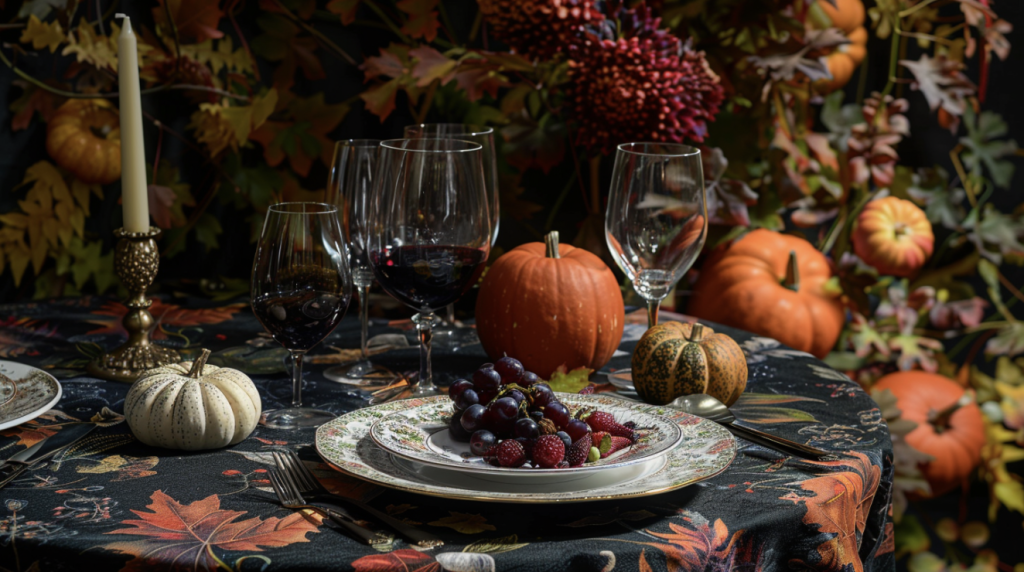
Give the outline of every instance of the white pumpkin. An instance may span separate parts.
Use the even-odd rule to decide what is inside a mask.
[[[124,411],[127,422],[138,440],[148,445],[183,450],[196,450],[220,448],[240,442],[253,432],[261,416],[262,406],[257,389],[249,378],[239,371],[205,364],[211,351],[204,349],[202,355],[194,362],[185,362],[158,368],[144,374],[132,385],[126,398]]]

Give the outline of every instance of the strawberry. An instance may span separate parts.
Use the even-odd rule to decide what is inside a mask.
[[[600,454],[601,458],[606,458],[618,451],[629,447],[632,445],[632,441],[628,438],[611,435],[605,435],[599,446]]]
[[[610,413],[599,411],[594,411],[585,420],[594,432],[607,432],[614,436],[628,438],[632,442],[636,442],[636,435],[634,430],[630,428],[618,423]]]
[[[605,436],[609,436],[609,433],[604,431],[598,431],[591,434],[592,442],[592,446],[599,448],[601,443]]]
[[[536,465],[546,468],[551,468],[556,466],[565,458],[565,448],[564,444],[560,438],[554,435],[543,435],[537,439],[533,449],[533,460]]]
[[[589,451],[591,447],[591,440],[586,436],[581,438],[571,445],[565,455],[565,459],[570,467],[575,467],[580,466],[587,461]]]
[[[521,467],[527,460],[524,448],[518,441],[512,439],[508,439],[503,441],[497,446],[495,451],[498,462],[503,467]]]

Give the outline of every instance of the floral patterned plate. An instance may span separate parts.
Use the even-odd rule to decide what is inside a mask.
[[[712,422],[675,410],[641,404],[648,414],[663,416],[679,425],[683,438],[676,447],[659,459],[615,469],[616,478],[609,480],[604,472],[593,473],[573,482],[534,485],[499,483],[480,479],[476,476],[424,465],[395,457],[375,444],[369,434],[373,424],[395,412],[449,400],[445,395],[425,398],[397,401],[357,410],[339,417],[317,428],[315,443],[319,455],[334,468],[350,475],[387,488],[446,498],[514,503],[546,503],[609,500],[647,496],[675,490],[714,476],[725,470],[736,456],[737,441],[723,428]]]
[[[62,389],[58,381],[46,372],[33,367],[10,361],[0,361],[0,374],[9,378],[17,385],[17,391],[13,399],[0,407],[0,430],[16,426],[35,418],[52,408],[59,400],[62,394]]]
[[[621,423],[633,421],[640,430],[640,438],[636,444],[599,461],[572,468],[517,468],[495,467],[470,452],[469,444],[453,440],[447,427],[452,411],[452,401],[441,400],[398,411],[374,423],[370,430],[370,436],[377,445],[396,456],[422,464],[459,472],[475,474],[484,479],[501,482],[554,482],[577,479],[583,474],[650,461],[666,454],[679,443],[683,435],[679,425],[660,415],[652,414],[646,404],[631,402],[607,396],[560,393],[557,398],[573,411],[580,409],[600,410],[610,413]]]

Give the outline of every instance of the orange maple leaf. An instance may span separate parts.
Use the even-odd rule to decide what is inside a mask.
[[[308,542],[307,532],[319,532],[318,526],[296,511],[283,518],[272,517],[262,520],[258,517],[238,520],[246,512],[220,509],[220,498],[215,494],[187,505],[182,505],[160,490],[151,495],[152,504],[147,506],[150,512],[132,510],[140,519],[123,520],[122,524],[131,526],[106,533],[145,536],[145,539],[116,542],[102,546],[106,549],[134,556],[121,571],[128,572],[183,568],[187,566],[194,570],[212,570],[218,566],[219,558],[213,554],[213,549],[260,552],[263,548],[280,547],[300,542]]]
[[[149,310],[158,325],[174,327],[194,326],[204,324],[217,324],[231,319],[246,304],[234,304],[215,308],[195,309],[188,309],[172,304],[165,303],[158,299],[153,299]],[[127,332],[122,325],[122,320],[128,309],[123,303],[112,301],[103,305],[101,309],[95,311],[87,322],[102,327],[88,332],[88,334],[117,334],[127,336]],[[166,339],[166,335],[158,326],[151,334],[153,339]]]
[[[803,502],[807,510],[802,522],[809,525],[817,525],[818,533],[834,535],[816,548],[821,560],[814,567],[821,570],[839,570],[850,564],[855,572],[863,572],[863,565],[858,553],[857,534],[863,533],[880,477],[880,469],[871,463],[865,454],[850,451],[847,457],[839,461],[823,462],[814,464],[832,468],[848,468],[853,470],[833,473],[803,481],[799,486],[806,491],[813,492],[815,496],[805,497],[792,492],[779,498],[797,503]]]
[[[0,431],[0,436],[7,437],[18,437],[17,445],[31,447],[42,440],[55,434],[62,429],[65,423],[76,423],[80,421],[56,409],[52,409],[46,413],[34,419],[15,427]],[[41,424],[42,420],[49,424]]]
[[[665,555],[667,565],[670,572],[685,570],[707,568],[709,563],[728,561],[743,530],[738,531],[730,535],[728,528],[721,519],[717,519],[711,527],[704,518],[696,514],[696,518],[688,517],[683,518],[690,526],[682,526],[670,522],[668,525],[672,533],[662,533],[646,530],[649,534],[667,540],[670,544],[656,543],[642,543],[660,549]]]
[[[358,572],[438,572],[442,569],[432,556],[410,549],[401,549],[385,554],[375,554],[362,557],[352,562],[351,567]]]
[[[219,1],[203,0],[158,0],[160,6],[153,8],[154,19],[158,23],[169,27],[166,16],[169,12],[180,36],[188,38],[195,38],[196,42],[200,43],[208,39],[217,39],[223,37],[224,33],[218,30],[219,21],[226,14],[221,10]]]

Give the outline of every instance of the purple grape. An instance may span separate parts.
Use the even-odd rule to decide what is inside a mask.
[[[558,428],[565,428],[570,419],[570,414],[568,408],[563,404],[559,402],[550,402],[545,408],[544,412],[545,418],[550,419]]]
[[[511,357],[505,356],[496,361],[493,368],[499,373],[502,385],[507,385],[511,383],[519,383],[524,372],[524,368],[521,362]]]
[[[470,449],[473,455],[484,456],[493,446],[497,444],[497,439],[495,435],[489,431],[485,430],[478,430],[471,435],[470,442]]]
[[[529,412],[529,418],[533,420],[538,423],[544,418],[543,411],[538,410],[534,410]]]
[[[461,417],[461,427],[470,434],[484,428],[485,422],[485,416],[487,408],[479,404],[474,404],[465,409]]]
[[[464,412],[460,411],[453,414],[449,422],[449,432],[452,438],[456,440],[456,441],[465,442],[470,440],[470,433],[463,428],[461,421]]]
[[[475,389],[481,393],[498,391],[501,384],[501,376],[491,367],[482,367],[472,374],[472,379]]]
[[[478,391],[479,398],[481,404],[488,404],[497,396],[497,391]]]
[[[565,431],[559,431],[554,434],[562,440],[565,445],[567,449],[572,446],[572,441],[570,437]]]
[[[538,383],[531,387],[532,393],[532,404],[536,407],[545,407],[550,403],[557,400],[556,399],[553,392],[548,384]]]
[[[466,389],[459,394],[455,399],[455,405],[458,409],[463,410],[473,405],[480,403],[480,399],[478,393],[473,389]]]
[[[540,427],[534,420],[527,418],[523,418],[516,421],[514,427],[514,433],[517,437],[521,437],[529,439],[535,439],[540,437]]]
[[[584,422],[578,419],[572,419],[565,425],[565,431],[574,443],[590,432],[589,426]]]
[[[520,386],[525,387],[529,387],[541,381],[538,375],[534,373],[529,371],[525,371],[522,376],[519,382],[518,382]]]
[[[473,388],[472,382],[464,379],[458,379],[449,386],[448,391],[449,397],[454,400],[465,390],[468,389]]]
[[[518,405],[513,398],[506,396],[494,401],[489,407],[493,409],[494,415],[498,416],[502,419],[507,419],[512,420],[517,418],[518,414]]]
[[[517,390],[513,390],[506,395],[516,401],[517,406],[521,404],[525,401],[526,397],[521,391]]]

